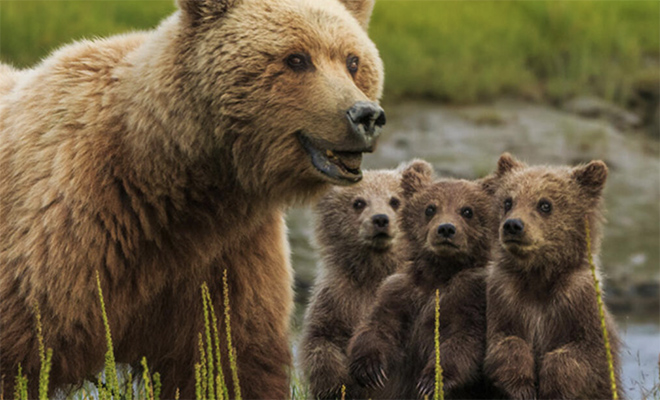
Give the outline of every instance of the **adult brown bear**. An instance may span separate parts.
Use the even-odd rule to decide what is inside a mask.
[[[0,102],[0,372],[4,377],[3,392],[9,396],[19,362],[27,373],[34,395],[39,366],[32,308],[36,302],[41,310],[46,346],[54,349],[51,388],[76,383],[102,369],[105,343],[95,278],[99,271],[118,362],[134,363],[145,355],[153,369],[162,374],[164,398],[171,398],[178,386],[184,399],[194,394],[193,368],[201,313],[200,283],[208,281],[217,311],[222,311],[221,275],[228,270],[233,330],[243,397],[248,398],[282,398],[288,395],[288,369],[291,359],[287,338],[292,299],[290,262],[282,211],[287,205],[309,199],[331,184],[350,184],[360,180],[361,153],[372,150],[385,116],[377,103],[382,90],[382,62],[365,31],[373,5],[372,0],[178,0],[179,10],[153,31],[75,43],[60,49],[32,70],[17,71],[2,65]]]

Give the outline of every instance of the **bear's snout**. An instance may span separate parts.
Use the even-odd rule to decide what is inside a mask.
[[[509,219],[504,222],[503,229],[505,234],[515,236],[521,236],[524,231],[524,224],[522,220],[518,219]]]
[[[385,214],[377,214],[372,217],[372,222],[374,225],[377,231],[380,232],[386,231],[389,225],[389,217]]]
[[[353,132],[359,136],[364,141],[369,144],[379,136],[381,128],[385,125],[386,119],[384,110],[377,104],[373,102],[362,101],[358,101],[347,111],[347,115],[350,126]]]
[[[437,232],[438,234],[444,238],[448,239],[453,237],[456,233],[456,226],[450,223],[445,223],[440,225],[439,226]]]

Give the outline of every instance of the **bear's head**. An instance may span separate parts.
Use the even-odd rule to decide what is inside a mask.
[[[592,240],[592,251],[598,252],[602,193],[608,173],[606,165],[601,161],[595,161],[572,168],[568,167],[528,166],[506,153],[500,157],[494,178],[495,203],[499,213],[499,241],[505,256],[525,268],[540,266],[568,268],[580,263],[586,254],[586,222],[588,219]]]
[[[205,111],[204,119],[211,132],[217,156],[230,160],[225,167],[231,168],[239,184],[249,191],[270,195],[314,193],[329,183],[343,185],[354,184],[362,179],[361,162],[363,153],[373,151],[381,128],[385,123],[385,113],[377,103],[382,93],[383,67],[376,47],[368,37],[366,31],[374,0],[178,0],[182,70],[188,85],[194,88],[195,100]]]
[[[442,179],[434,181],[428,172],[411,170],[403,174],[405,207],[402,213],[402,226],[411,247],[411,253],[419,257],[443,260],[443,264],[453,264],[483,266],[489,258],[496,220],[491,204],[492,199],[482,182],[456,179]]]
[[[394,241],[400,237],[399,216],[403,201],[402,192],[402,173],[411,168],[424,168],[431,169],[430,164],[420,160],[416,160],[395,170],[375,170],[365,172],[363,181],[349,187],[334,187],[320,200],[316,207],[317,219],[316,232],[318,241],[322,248],[327,248],[333,251],[345,251],[352,249],[366,254],[371,251],[382,252],[390,250]]]

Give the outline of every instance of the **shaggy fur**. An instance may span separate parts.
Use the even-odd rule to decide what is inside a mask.
[[[154,371],[161,372],[164,398],[172,398],[178,386],[184,399],[194,395],[193,365],[198,358],[196,343],[201,324],[200,283],[208,282],[217,313],[222,313],[221,272],[228,270],[233,335],[244,398],[287,398],[291,357],[287,338],[292,299],[292,275],[282,211],[293,202],[307,200],[336,182],[313,166],[296,133],[303,132],[325,144],[341,144],[350,133],[345,111],[358,101],[377,101],[382,91],[382,63],[364,28],[373,2],[349,1],[351,7],[361,6],[355,17],[337,0],[178,0],[180,9],[153,31],[75,43],[57,51],[34,69],[19,71],[0,65],[0,348],[0,372],[4,377],[4,394],[9,395],[19,362],[28,376],[34,397],[39,368],[32,304],[40,305],[45,344],[54,350],[51,389],[79,382],[101,370],[106,349],[95,277],[99,271],[118,361],[133,364],[145,355]],[[311,63],[306,71],[295,71],[285,60],[295,53],[306,53]],[[347,56],[359,56],[359,68],[352,74],[347,68]]]
[[[440,350],[446,398],[474,398],[487,394],[481,368],[485,352],[486,340],[485,314],[486,310],[486,268],[494,235],[495,222],[490,197],[479,182],[449,179],[432,182],[429,173],[424,171],[409,171],[410,176],[403,176],[404,195],[408,200],[402,212],[402,226],[409,244],[410,261],[403,271],[388,278],[379,289],[375,307],[360,325],[349,345],[350,369],[355,380],[368,387],[383,387],[377,398],[408,399],[433,395],[435,380],[435,353],[434,342],[436,289],[440,289]],[[439,227],[450,222],[456,228],[455,234],[448,239],[439,234]]]
[[[405,258],[398,218],[402,206],[401,171],[382,170],[366,172],[363,182],[351,187],[332,189],[317,205],[316,238],[322,258],[322,268],[316,282],[312,299],[305,315],[303,336],[300,348],[300,366],[309,383],[310,393],[316,398],[341,398],[341,386],[345,384],[347,398],[369,398],[370,394],[352,381],[349,375],[346,348],[356,326],[373,303],[378,285],[401,265]],[[425,161],[415,161],[408,168],[423,164],[431,168]],[[384,217],[389,221],[386,225],[381,222]]]
[[[608,369],[593,279],[588,261],[585,226],[585,217],[589,222],[594,256],[600,247],[601,199],[608,169],[602,161],[596,161],[574,168],[562,167],[528,167],[504,153],[493,177],[496,204],[500,218],[500,240],[488,281],[488,346],[485,369],[496,385],[511,399],[611,398]],[[618,377],[618,356],[619,342],[614,322],[607,312],[606,323],[613,349],[614,362]],[[520,220],[525,226],[518,235],[508,234],[505,225],[507,220]],[[542,206],[546,201],[551,207]]]

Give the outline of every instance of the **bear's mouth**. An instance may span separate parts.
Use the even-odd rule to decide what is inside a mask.
[[[336,183],[345,184],[350,184],[359,182],[362,178],[362,172],[360,168],[362,159],[362,153],[372,151],[368,148],[360,149],[340,150],[324,140],[317,139],[313,139],[299,131],[298,137],[303,147],[311,157],[311,161],[315,169]]]

